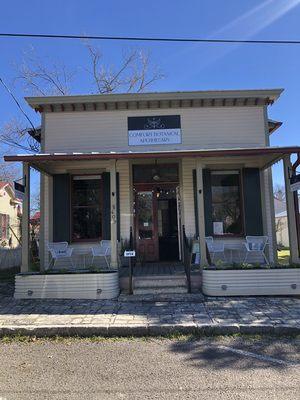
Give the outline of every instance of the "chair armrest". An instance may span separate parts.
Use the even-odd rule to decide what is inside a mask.
[[[245,242],[243,243],[247,251],[251,251],[249,247],[248,243]]]
[[[68,247],[66,251],[66,255],[70,257],[70,255],[71,257],[74,249],[72,247]]]

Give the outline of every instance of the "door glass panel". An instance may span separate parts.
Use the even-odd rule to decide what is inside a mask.
[[[153,195],[152,191],[141,191],[137,193],[137,202],[136,206],[137,206],[138,231],[138,235],[139,239],[152,239],[153,235]]]

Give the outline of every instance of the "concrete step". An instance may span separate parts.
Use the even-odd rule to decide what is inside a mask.
[[[119,302],[129,303],[138,303],[145,302],[143,303],[170,302],[175,302],[186,303],[184,302],[192,303],[192,302],[196,303],[200,303],[204,302],[204,296],[199,292],[197,293],[187,293],[181,294],[183,293],[177,293],[149,294],[144,295],[142,294],[136,294],[130,295],[126,293],[121,293],[118,299]]]
[[[147,278],[148,279],[140,278],[134,278],[133,283],[134,288],[138,288],[155,287],[159,288],[160,287],[169,287],[186,286],[186,278],[184,277],[166,277],[162,278],[155,279]]]
[[[182,286],[170,286],[150,287],[152,286],[144,287],[140,287],[136,288],[136,286],[133,290],[133,294],[136,295],[153,295],[174,294],[185,294],[187,293],[187,289],[186,285]]]

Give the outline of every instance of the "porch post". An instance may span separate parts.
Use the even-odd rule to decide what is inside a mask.
[[[200,255],[200,265],[203,266],[207,264],[206,250],[205,233],[205,221],[204,206],[203,183],[203,166],[200,158],[196,158],[196,170],[197,192],[198,214],[199,239]]]
[[[294,194],[290,188],[290,175],[292,172],[292,163],[288,154],[283,158],[284,172],[285,183],[286,201],[287,215],[288,227],[290,250],[290,261],[293,263],[299,263],[300,261],[297,234],[296,215],[295,211]]]
[[[118,267],[118,254],[117,231],[117,217],[118,219],[117,210],[117,185],[116,164],[116,160],[110,160],[110,185],[111,195],[110,193],[111,199],[111,267],[116,268]]]
[[[29,225],[30,213],[30,166],[27,162],[23,162],[23,180],[25,187],[23,203],[22,218],[22,252],[21,273],[25,273],[29,271],[30,255],[30,229]]]

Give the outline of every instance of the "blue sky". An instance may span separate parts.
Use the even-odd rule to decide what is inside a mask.
[[[0,23],[1,31],[16,32],[106,35],[186,37],[213,38],[260,39],[300,39],[300,0],[190,0],[186,1],[174,0],[129,0],[125,1],[117,0],[104,1],[98,0],[54,0],[47,2],[36,0],[2,2],[1,6]],[[268,109],[270,118],[283,121],[283,127],[273,135],[271,141],[272,145],[299,145],[299,128],[300,124],[299,97],[300,46],[242,45],[157,43],[138,44],[122,42],[101,42],[97,44],[101,47],[107,65],[117,63],[123,50],[134,47],[143,48],[151,52],[153,63],[159,66],[166,77],[154,85],[150,90],[195,90],[218,89],[269,88],[283,87],[285,91],[278,103]],[[81,41],[0,38],[0,76],[11,86],[15,73],[14,65],[22,61],[23,54],[33,46],[37,54],[45,60],[65,63],[69,67],[78,73],[74,83],[74,92],[85,93],[90,89],[87,68],[87,52]],[[0,86],[0,127],[11,118],[20,115],[15,105]],[[23,103],[26,110],[35,123],[39,123],[39,117]],[[18,85],[13,88],[15,93],[20,100],[24,95],[23,88]],[[274,180],[279,183],[282,179],[281,168],[276,166]]]

